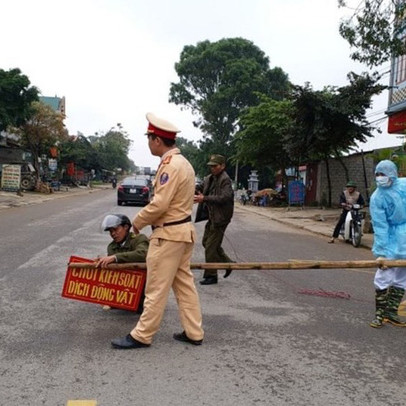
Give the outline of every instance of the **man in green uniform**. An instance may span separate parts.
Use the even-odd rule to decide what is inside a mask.
[[[105,231],[109,231],[113,241],[107,246],[107,256],[103,257],[97,259],[96,267],[104,267],[109,264],[114,263],[133,263],[138,262],[142,263],[146,262],[146,258],[149,245],[149,239],[143,234],[138,234],[136,235],[130,231],[132,225],[130,220],[127,216],[120,214],[112,214],[105,217],[102,223],[102,229]],[[141,313],[143,309],[143,304],[145,296],[143,291],[137,312]],[[103,306],[106,310],[110,308],[109,306]]]
[[[233,262],[224,251],[221,245],[227,227],[230,222],[233,215],[234,203],[234,194],[231,180],[225,170],[225,157],[221,155],[215,154],[210,157],[208,164],[211,174],[205,178],[202,192],[197,191],[193,201],[199,204],[196,217],[196,222],[203,220],[207,220],[207,216],[204,214],[205,209],[208,214],[208,222],[206,224],[202,243],[205,249],[205,259],[207,263],[212,262],[229,263]],[[217,269],[206,269],[200,284],[205,285],[218,284]],[[230,276],[231,270],[227,270],[224,277]]]

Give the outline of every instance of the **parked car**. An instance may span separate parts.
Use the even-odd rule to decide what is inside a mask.
[[[137,204],[146,205],[150,202],[151,196],[151,187],[150,183],[148,179],[139,179],[128,177],[123,180],[118,187],[117,192],[117,204],[119,205],[132,203],[133,204]]]

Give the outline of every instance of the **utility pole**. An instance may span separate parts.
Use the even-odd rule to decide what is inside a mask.
[[[235,175],[234,179],[235,185],[236,190],[238,190],[238,172],[239,166],[239,162],[237,159],[235,169]]]

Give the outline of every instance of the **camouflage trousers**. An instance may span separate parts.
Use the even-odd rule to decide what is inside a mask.
[[[399,317],[398,312],[399,306],[405,292],[405,289],[391,286],[389,288],[381,290],[377,289],[375,295],[376,310],[375,315],[375,320],[371,324],[372,327],[381,327],[384,321],[399,326],[406,326],[406,324]]]
[[[388,321],[395,321],[400,322],[400,319],[398,315],[398,309],[405,292],[405,289],[395,287],[391,286],[388,290],[386,308],[384,312],[384,319]]]

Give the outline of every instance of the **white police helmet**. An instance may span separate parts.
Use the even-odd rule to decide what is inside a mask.
[[[131,229],[131,223],[130,219],[126,216],[121,214],[110,214],[105,217],[102,223],[102,224],[101,228],[105,231],[109,231],[110,228],[115,228],[121,225],[123,225],[127,224]]]

